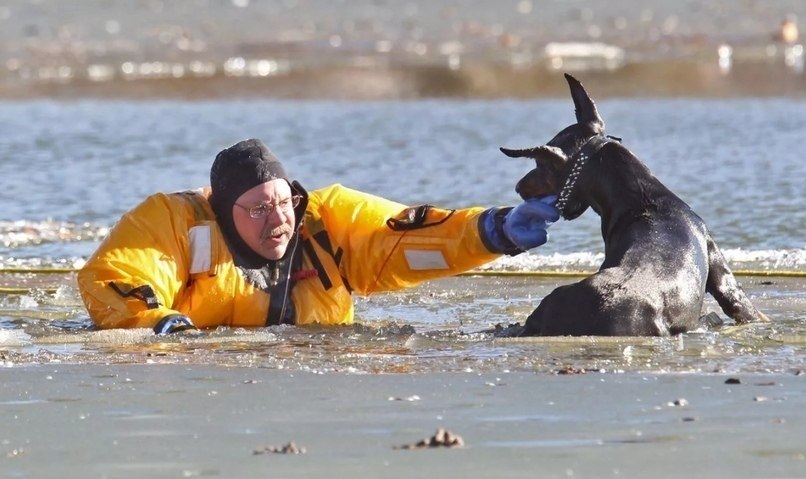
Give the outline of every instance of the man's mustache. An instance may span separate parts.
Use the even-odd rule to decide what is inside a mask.
[[[263,229],[261,233],[260,239],[260,243],[265,242],[268,238],[277,236],[283,234],[290,236],[293,231],[292,226],[284,224],[271,229],[267,224]]]

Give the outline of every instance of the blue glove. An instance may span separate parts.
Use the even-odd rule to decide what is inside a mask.
[[[557,198],[554,194],[540,199],[530,199],[512,209],[505,217],[503,225],[504,234],[517,247],[525,251],[544,244],[548,238],[547,228],[559,219],[560,215],[555,206]]]
[[[515,255],[544,244],[548,238],[547,228],[560,217],[559,211],[554,206],[557,200],[555,194],[538,199],[528,199],[521,204],[511,209],[492,209],[485,211],[481,218],[480,227],[483,239],[491,251]]]
[[[153,328],[155,334],[160,335],[165,335],[187,330],[195,330],[197,329],[189,317],[181,314],[170,314],[161,319]]]

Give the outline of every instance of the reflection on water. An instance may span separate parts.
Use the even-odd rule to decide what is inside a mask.
[[[567,99],[546,101],[294,102],[271,101],[182,103],[178,102],[38,102],[0,103],[0,174],[5,181],[0,197],[4,207],[0,215],[0,255],[6,259],[86,257],[116,219],[150,193],[194,188],[209,183],[209,166],[218,150],[248,136],[262,137],[283,160],[292,175],[310,190],[336,182],[405,203],[429,203],[450,207],[512,204],[518,200],[513,184],[532,166],[530,161],[505,158],[496,148],[533,146],[545,142],[573,120],[573,104]],[[690,204],[706,222],[723,249],[782,252],[804,248],[802,232],[806,225],[805,194],[801,184],[806,172],[798,147],[806,114],[802,100],[779,98],[730,100],[604,100],[597,103],[611,133],[624,138],[624,144],[640,157],[659,179]],[[549,242],[538,254],[598,254],[602,248],[597,216],[590,211],[577,220],[553,225]],[[597,81],[584,81],[595,99]]]

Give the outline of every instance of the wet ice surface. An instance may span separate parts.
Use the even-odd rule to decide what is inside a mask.
[[[495,325],[523,321],[543,297],[559,283],[557,279],[462,277],[446,279],[400,293],[382,294],[356,300],[357,324],[349,327],[321,328],[274,327],[251,330],[225,328],[197,333],[184,333],[172,336],[155,336],[149,329],[94,331],[73,289],[52,295],[5,298],[0,313],[0,356],[6,366],[33,363],[179,363],[240,366],[323,373],[456,372],[532,371],[554,373],[586,371],[619,372],[710,372],[796,373],[806,370],[806,328],[802,311],[806,310],[806,298],[799,279],[754,279],[742,282],[753,303],[771,318],[770,324],[727,325],[711,331],[694,332],[670,338],[494,338],[490,331]],[[715,302],[709,298],[702,312],[717,312],[724,317]]]

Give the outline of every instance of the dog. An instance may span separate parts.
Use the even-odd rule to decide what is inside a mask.
[[[590,207],[601,217],[601,230],[605,246],[605,258],[598,272],[576,283],[558,287],[545,297],[524,324],[505,335],[530,336],[582,335],[619,336],[670,336],[701,327],[701,313],[705,292],[713,296],[725,314],[738,323],[769,320],[755,308],[740,287],[702,219],[683,201],[653,176],[645,165],[616,138],[604,135],[605,125],[588,93],[577,79],[565,74],[575,108],[577,122],[565,128],[545,145],[527,149],[500,148],[506,156],[533,159],[537,166],[517,182],[516,191],[524,200],[552,195],[558,195],[557,206],[563,219],[574,220]]]

